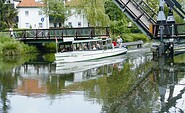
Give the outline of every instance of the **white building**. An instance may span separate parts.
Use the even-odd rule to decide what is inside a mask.
[[[69,16],[65,22],[64,21],[64,26],[73,27],[73,28],[76,27],[88,27],[89,26],[88,22],[86,18],[81,12],[76,13],[74,12],[76,11],[74,7],[73,9],[71,9],[70,13],[74,15]],[[53,28],[51,27],[57,28],[58,27],[62,27],[62,23],[52,21],[52,19],[50,19],[50,27]],[[70,5],[71,0],[64,0],[64,4],[67,6],[69,3]]]
[[[55,22],[51,20],[53,19],[49,19],[49,17],[43,14],[42,8],[43,6],[42,0],[8,0],[5,2],[10,3],[14,2],[14,4],[16,7],[18,11],[18,28],[25,28],[40,29],[44,29],[62,27],[62,23],[58,22]],[[87,21],[85,17],[81,12],[75,13],[75,8],[70,11],[70,12],[74,14],[67,18],[68,19],[64,22],[64,26],[73,27],[87,27],[89,26]],[[66,4],[70,4],[71,0],[64,0],[65,5]]]
[[[75,11],[75,9],[71,10],[72,14],[73,12],[74,14],[67,18],[67,19],[64,24],[68,26],[75,27],[88,27],[89,26],[87,20],[84,15],[80,12],[76,13],[74,13]]]
[[[18,28],[26,28],[39,29],[37,28],[42,29],[48,29],[49,27],[49,17],[45,15],[44,15],[42,10],[43,4],[42,2],[38,2],[38,0],[37,1],[33,0],[22,0],[16,7],[18,10]]]

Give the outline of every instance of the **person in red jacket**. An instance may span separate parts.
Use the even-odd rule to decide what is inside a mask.
[[[117,43],[114,39],[113,42],[112,42],[115,48],[117,45]]]

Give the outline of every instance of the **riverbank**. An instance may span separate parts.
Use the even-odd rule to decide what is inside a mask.
[[[0,33],[0,55],[10,56],[17,55],[22,55],[30,53],[34,53],[38,52],[37,48],[33,46],[30,46],[28,45],[15,40],[15,39],[9,36],[9,34],[5,33]]]

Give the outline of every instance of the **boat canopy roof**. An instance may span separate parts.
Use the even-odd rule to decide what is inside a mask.
[[[74,40],[73,43],[80,43],[93,42],[102,41],[102,39],[88,39],[86,40]]]
[[[63,41],[66,42],[79,43],[93,42],[103,41],[110,40],[112,38],[108,38],[105,40],[101,38],[95,37],[96,38],[89,39],[75,40],[73,39],[75,38],[64,38]]]
[[[63,42],[73,42],[74,40],[74,38],[72,37],[68,37],[70,38],[63,38]]]

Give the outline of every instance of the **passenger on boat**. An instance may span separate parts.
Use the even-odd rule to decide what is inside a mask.
[[[121,39],[119,35],[117,39],[118,46],[121,46],[123,41],[122,38]]]
[[[101,48],[99,43],[96,43],[97,49],[99,50]]]
[[[66,52],[66,48],[64,48],[60,51],[62,52]]]
[[[92,49],[95,50],[96,50],[96,48],[94,44]]]
[[[87,45],[84,44],[84,50],[88,50]]]
[[[112,42],[115,48],[117,45],[117,44],[115,40],[112,41],[114,42]]]
[[[81,45],[79,48],[80,52],[82,49]]]

